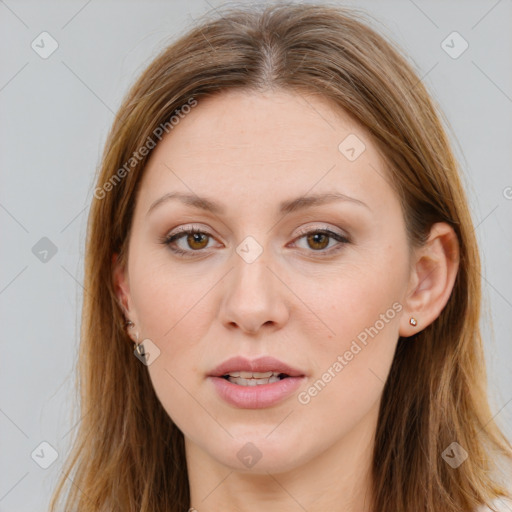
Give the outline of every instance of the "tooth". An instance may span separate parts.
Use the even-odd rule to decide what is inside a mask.
[[[238,372],[230,373],[231,376],[239,376],[243,378],[249,379],[250,378],[268,378],[272,376],[274,372],[270,371],[264,372],[255,372],[242,371]]]
[[[254,378],[268,378],[272,376],[273,372],[272,371],[269,371],[265,372],[252,372],[253,379]]]
[[[236,371],[237,372],[232,372],[227,375],[229,375],[233,377],[240,377],[240,372]]]
[[[246,386],[253,386],[271,383],[275,382],[279,382],[281,379],[277,375],[273,375],[268,378],[256,379],[247,379],[239,377],[229,377],[228,380],[232,383],[239,385]]]

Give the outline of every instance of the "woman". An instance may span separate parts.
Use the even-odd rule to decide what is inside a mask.
[[[75,446],[52,503],[52,511],[71,480],[65,510],[90,511],[141,511],[296,510],[346,512],[469,512],[505,507],[510,494],[506,487],[512,447],[493,420],[487,400],[484,355],[479,329],[480,301],[479,256],[465,193],[436,106],[398,49],[371,30],[355,12],[330,6],[284,5],[227,10],[189,31],[151,63],[125,98],[108,139],[89,217],[80,363],[82,415]]]

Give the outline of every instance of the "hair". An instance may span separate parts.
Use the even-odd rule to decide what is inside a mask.
[[[460,250],[459,268],[450,298],[437,320],[409,339],[400,338],[382,396],[373,452],[371,509],[381,512],[468,512],[499,497],[512,497],[500,478],[499,461],[512,462],[512,446],[493,418],[487,395],[487,378],[479,323],[481,311],[480,259],[473,225],[457,162],[442,124],[443,114],[400,49],[369,26],[362,11],[329,5],[280,3],[255,6],[226,6],[217,14],[209,15],[168,46],[146,68],[125,97],[107,139],[88,220],[83,303],[76,387],[80,389],[80,420],[66,464],[50,503],[51,512],[65,496],[65,511],[90,512],[106,511],[181,512],[191,506],[183,435],[164,410],[155,393],[146,369],[133,354],[133,343],[123,327],[124,317],[113,283],[113,255],[118,254],[120,264],[125,266],[132,218],[139,185],[151,151],[141,152],[162,125],[168,133],[171,119],[181,112],[182,106],[232,89],[259,92],[278,90],[319,95],[364,126],[384,158],[391,183],[400,200],[411,248],[423,245],[434,222],[446,222],[456,231]],[[456,440],[470,455],[456,470],[443,460],[442,452]]]

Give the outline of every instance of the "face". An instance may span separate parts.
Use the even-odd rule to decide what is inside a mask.
[[[305,464],[328,449],[344,444],[356,430],[374,429],[379,402],[398,339],[409,282],[409,249],[399,199],[385,177],[384,162],[364,128],[323,99],[288,92],[254,93],[236,91],[201,100],[156,147],[145,170],[135,207],[126,267],[118,274],[119,295],[140,336],[147,344],[149,374],[156,393],[166,411],[185,436],[187,448],[228,467],[244,471],[244,453],[261,457],[253,472],[282,471]],[[251,360],[270,355],[294,369],[299,376],[266,383],[213,377],[216,367],[235,355]]]

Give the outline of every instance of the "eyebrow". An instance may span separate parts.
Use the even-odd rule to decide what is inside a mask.
[[[298,210],[321,205],[337,201],[344,201],[359,205],[364,207],[370,209],[368,205],[360,200],[337,192],[332,193],[314,194],[313,195],[303,196],[293,199],[281,202],[279,206],[279,212],[283,214],[288,214]],[[210,199],[193,194],[175,192],[168,193],[153,202],[146,214],[147,215],[158,206],[171,200],[177,200],[190,206],[217,214],[222,214],[226,211],[222,205]]]

